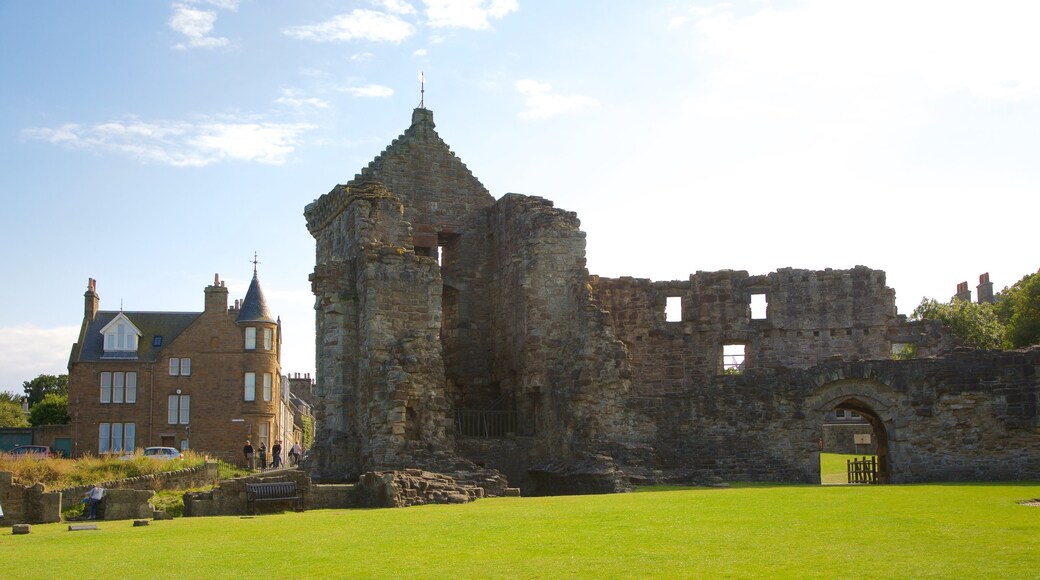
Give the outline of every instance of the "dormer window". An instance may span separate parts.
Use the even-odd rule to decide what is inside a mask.
[[[123,313],[119,314],[101,330],[104,340],[104,356],[135,356],[138,348],[138,340],[142,333]]]

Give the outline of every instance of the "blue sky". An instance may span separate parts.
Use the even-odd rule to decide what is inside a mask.
[[[578,215],[588,236],[588,267],[593,274],[672,280],[701,270],[738,269],[761,275],[782,267],[848,269],[859,264],[885,270],[905,315],[925,296],[948,300],[961,280],[973,287],[986,271],[999,289],[1040,268],[1036,230],[1040,176],[1040,35],[1035,34],[1040,8],[1034,1],[939,1],[535,2],[528,0],[399,0],[284,2],[254,0],[108,1],[0,0],[0,185],[6,225],[1,230],[0,388],[20,392],[22,382],[42,373],[63,373],[80,323],[87,278],[96,278],[102,309],[201,311],[204,288],[218,272],[236,297],[245,296],[255,251],[268,304],[284,320],[283,371],[313,372],[313,300],[307,279],[315,252],[302,215],[305,204],[351,178],[405,128],[420,99],[418,73],[425,71],[427,107],[433,110],[439,133],[497,199],[509,191],[545,197]]]

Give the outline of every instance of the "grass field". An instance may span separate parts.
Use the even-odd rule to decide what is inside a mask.
[[[821,484],[846,484],[848,481],[848,468],[847,461],[851,459],[861,459],[865,457],[873,457],[869,455],[835,454],[830,453],[820,453],[820,462]]]
[[[1040,482],[1022,483],[879,486],[735,486],[731,488],[656,491],[616,495],[486,499],[464,505],[438,505],[402,509],[326,510],[255,517],[180,518],[135,528],[130,521],[98,522],[99,531],[67,531],[67,524],[34,525],[30,535],[12,536],[9,528],[0,535],[0,576],[12,578],[237,578],[252,577],[281,578],[630,578],[634,577],[941,578],[1036,578],[1040,572],[1040,507],[1019,506],[1020,501],[1040,497]]]

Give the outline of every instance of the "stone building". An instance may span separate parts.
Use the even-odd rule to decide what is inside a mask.
[[[1036,353],[958,353],[952,337],[935,322],[908,322],[896,312],[894,291],[886,285],[884,272],[868,268],[815,271],[785,268],[763,276],[740,271],[697,272],[685,280],[611,279],[590,275],[585,267],[585,238],[576,216],[541,198],[509,193],[496,201],[436,133],[431,111],[415,109],[410,127],[346,185],[339,185],[306,207],[307,226],[316,241],[316,266],[311,278],[317,318],[317,392],[320,402],[315,474],[319,479],[352,479],[367,471],[417,467],[434,468],[464,461],[499,470],[528,493],[617,490],[627,481],[703,481],[713,479],[819,481],[819,445],[824,424],[840,409],[858,413],[870,424],[886,481],[1040,476],[1040,431],[1037,420]],[[927,360],[891,361],[893,350],[909,343]],[[958,444],[935,441],[939,433]]]
[[[263,441],[269,448],[277,434],[283,431],[280,355],[282,337],[280,320],[272,318],[255,272],[244,299],[229,306],[228,290],[218,276],[205,288],[203,312],[137,312],[100,310],[95,280],[89,280],[85,297],[84,318],[77,343],[73,345],[69,365],[69,395],[74,455],[122,453],[149,446],[167,446],[196,451],[236,462],[242,461],[241,450],[247,437],[257,446]]]

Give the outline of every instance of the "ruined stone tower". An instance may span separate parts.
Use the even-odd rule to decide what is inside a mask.
[[[1040,381],[1035,370],[1040,348],[1021,354],[951,352],[956,344],[936,320],[909,323],[895,311],[895,292],[886,285],[884,272],[865,267],[817,271],[786,268],[761,276],[741,271],[697,272],[684,280],[658,281],[590,276],[585,266],[585,235],[576,216],[541,198],[509,193],[496,200],[437,135],[431,111],[418,108],[408,129],[354,178],[306,206],[307,225],[316,242],[316,264],[311,279],[316,299],[318,432],[313,450],[314,476],[320,480],[353,480],[364,472],[415,467],[453,473],[499,470],[526,493],[571,493],[624,490],[631,482],[703,482],[715,479],[818,482],[821,427],[837,411],[859,413],[870,426],[884,481],[1040,476]],[[893,350],[910,344],[923,360],[891,360]]]
[[[497,202],[436,134],[431,110],[415,109],[410,127],[348,184],[339,186],[306,207],[307,226],[316,240],[316,266],[312,278],[317,314],[317,391],[323,402],[316,445],[317,477],[350,479],[367,470],[422,466],[431,467],[457,459],[455,433],[477,432],[529,437],[512,455],[518,463],[529,464],[533,448],[558,457],[580,452],[581,442],[609,440],[603,425],[622,420],[621,400],[613,394],[628,390],[624,348],[609,329],[611,322],[593,303],[584,262],[584,236],[573,213],[558,211],[546,200],[510,194]],[[576,398],[588,404],[569,404]]]

